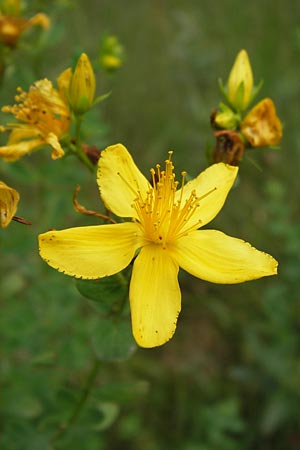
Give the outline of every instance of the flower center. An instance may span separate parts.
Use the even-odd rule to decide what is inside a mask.
[[[181,236],[194,229],[196,229],[200,226],[201,220],[196,218],[193,221],[193,216],[199,205],[200,198],[198,198],[194,189],[188,197],[184,196],[184,191],[186,172],[182,172],[182,181],[180,189],[177,190],[179,182],[175,180],[174,167],[171,158],[173,152],[169,151],[169,157],[165,162],[165,170],[161,170],[160,165],[156,165],[156,169],[151,169],[152,185],[144,198],[139,194],[133,205],[138,215],[138,220],[142,227],[146,239],[154,243],[164,245],[173,242]]]

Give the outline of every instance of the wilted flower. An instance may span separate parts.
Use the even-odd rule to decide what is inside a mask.
[[[14,189],[6,185],[4,182],[0,181],[0,225],[3,229],[8,226],[16,212],[18,203],[20,197],[18,192]]]
[[[178,282],[178,272],[180,267],[195,276],[214,283],[238,283],[275,274],[277,270],[277,262],[269,255],[257,250],[247,243],[214,230],[198,230],[213,219],[221,209],[237,175],[238,168],[221,163],[213,165],[189,182],[185,182],[186,173],[182,172],[182,182],[179,190],[170,153],[163,171],[158,164],[155,169],[151,169],[152,185],[140,172],[129,153],[124,146],[117,144],[103,151],[99,161],[98,182],[102,199],[106,207],[119,217],[132,217],[130,222],[73,228],[59,231],[50,231],[39,236],[40,255],[50,266],[69,275],[85,279],[94,279],[109,276],[123,270],[136,257],[134,261],[129,295],[131,311],[133,334],[138,344],[143,347],[155,347],[163,344],[171,338],[175,331],[177,318],[181,308],[181,294]]]
[[[95,75],[92,66],[88,57],[85,53],[82,53],[77,62],[74,72],[71,76],[69,89],[68,96],[70,105],[75,114],[81,115],[86,112],[92,107],[94,100],[96,85]]]
[[[21,9],[20,0],[7,0],[2,2],[0,9],[0,42],[9,47],[15,47],[20,37],[25,30],[35,25],[40,26],[45,29],[49,28],[50,22],[48,16],[42,13],[39,13],[29,19],[26,18],[21,15]]]
[[[48,79],[39,80],[31,86],[28,93],[24,92],[21,88],[17,88],[18,94],[15,96],[16,104],[12,106],[4,106],[1,111],[13,114],[18,121],[17,123],[8,123],[5,128],[11,131],[7,145],[0,147],[0,157],[2,157],[7,161],[15,161],[24,155],[43,146],[48,145],[52,146],[52,159],[63,157],[64,153],[59,140],[64,137],[68,132],[70,125],[70,112],[63,93],[61,87],[64,83],[64,79],[68,77],[68,71],[64,71],[58,79],[59,90],[56,90]]]
[[[266,98],[253,107],[243,120],[240,127],[241,131],[243,135],[251,145],[253,147],[259,147],[277,145],[280,141],[282,137],[282,125],[276,113],[275,105],[271,99]]]
[[[245,144],[241,138],[241,135],[237,132],[233,130],[221,130],[214,132],[216,139],[216,145],[212,155],[212,159],[214,163],[223,162],[232,165],[237,166],[243,157],[245,150]]]
[[[246,109],[250,101],[252,96],[253,84],[253,78],[252,71],[250,63],[247,52],[245,50],[241,50],[237,56],[228,78],[228,98],[232,106],[238,111],[242,111]]]

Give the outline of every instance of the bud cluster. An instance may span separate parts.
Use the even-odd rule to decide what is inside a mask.
[[[254,83],[252,70],[248,55],[246,50],[241,50],[238,54],[229,75],[227,83],[225,87],[220,79],[219,85],[225,101],[220,103],[218,109],[213,112],[211,116],[211,124],[215,131],[216,145],[213,155],[214,162],[218,162],[222,161],[232,164],[237,165],[242,158],[245,150],[248,148],[261,147],[269,147],[278,145],[282,137],[282,125],[276,113],[275,105],[271,99],[267,98],[263,99],[247,112],[247,110],[262,87],[262,81],[256,87]]]

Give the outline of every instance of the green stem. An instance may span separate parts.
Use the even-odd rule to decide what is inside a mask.
[[[88,157],[84,152],[82,148],[81,139],[81,126],[83,121],[83,117],[81,116],[76,116],[75,119],[75,143],[72,143],[70,140],[66,143],[71,153],[75,154],[91,172],[95,173],[95,168],[96,166],[92,164],[92,163]]]
[[[51,442],[53,444],[61,438],[77,420],[81,412],[89,397],[97,377],[99,371],[100,365],[100,361],[96,358],[87,378],[86,383],[78,402],[75,407],[70,417],[66,423],[61,424],[59,428],[52,437]]]
[[[66,145],[69,151],[65,156],[72,154],[76,155],[90,171],[94,173],[95,171],[96,166],[94,166],[87,156],[83,151],[76,143],[76,145],[70,141],[65,141],[65,145]]]

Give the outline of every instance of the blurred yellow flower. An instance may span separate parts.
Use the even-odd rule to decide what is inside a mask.
[[[123,270],[136,257],[134,261],[129,295],[131,311],[133,334],[138,344],[143,347],[155,347],[163,344],[171,338],[175,331],[177,318],[181,308],[181,294],[177,278],[180,267],[195,276],[214,283],[238,283],[277,273],[277,262],[269,255],[257,250],[247,243],[214,230],[197,230],[212,220],[221,209],[237,175],[238,168],[222,163],[212,165],[194,179],[185,183],[186,172],[182,172],[182,182],[179,190],[175,175],[170,151],[163,170],[158,164],[155,170],[151,168],[152,184],[140,172],[126,148],[120,144],[109,147],[102,152],[99,162],[98,175],[98,182],[102,199],[107,208],[119,217],[131,217],[132,221],[113,224],[72,228],[59,231],[49,231],[39,236],[40,255],[50,266],[69,275],[86,279],[94,279],[109,276]]]
[[[18,121],[17,123],[8,123],[5,128],[11,131],[7,145],[0,147],[0,157],[7,161],[15,161],[24,155],[43,146],[48,145],[52,146],[52,158],[55,159],[62,157],[64,153],[59,140],[67,134],[70,127],[70,112],[64,95],[62,91],[62,86],[64,86],[64,78],[68,79],[68,71],[64,71],[58,79],[59,90],[56,90],[48,79],[39,80],[31,86],[28,93],[24,92],[21,88],[17,88],[18,94],[15,96],[16,104],[12,106],[4,106],[1,111],[13,114]]]
[[[20,37],[25,30],[35,25],[40,26],[45,29],[48,29],[50,25],[50,21],[47,15],[39,13],[29,19],[26,18],[21,15],[21,5],[19,0],[7,0],[2,2],[0,9],[0,42],[7,46],[11,47],[15,47]]]
[[[250,101],[252,96],[253,84],[253,76],[251,67],[248,55],[246,50],[241,50],[238,54],[235,61],[228,78],[228,98],[232,106],[238,111],[242,111],[246,109]]]
[[[93,105],[96,85],[95,75],[92,66],[88,57],[85,53],[82,53],[77,62],[74,72],[71,76],[69,90],[68,94],[70,105],[75,114],[79,114],[80,115],[88,111]]]
[[[113,70],[117,69],[122,65],[122,61],[121,58],[113,55],[102,55],[104,56],[100,57],[100,62],[101,66],[107,70]]]
[[[0,225],[3,229],[8,226],[16,212],[19,199],[19,193],[14,189],[6,185],[4,182],[0,181]]]
[[[253,107],[243,120],[240,127],[241,131],[243,135],[251,145],[253,147],[259,147],[277,145],[280,141],[282,137],[282,125],[276,113],[276,110],[272,99],[266,98]]]
[[[100,64],[102,68],[108,71],[113,71],[119,68],[123,64],[124,54],[124,50],[122,45],[118,40],[117,36],[113,35],[105,35],[102,40],[99,59]]]

